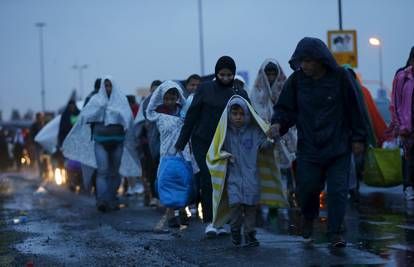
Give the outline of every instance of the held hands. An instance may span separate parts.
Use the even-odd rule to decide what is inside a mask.
[[[353,154],[357,156],[362,154],[364,151],[364,144],[360,142],[353,142],[352,145],[352,150]]]
[[[281,128],[280,124],[273,124],[269,129],[266,134],[269,139],[276,139],[280,137],[280,128]]]

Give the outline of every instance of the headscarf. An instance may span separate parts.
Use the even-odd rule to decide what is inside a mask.
[[[235,62],[231,57],[227,56],[223,56],[219,58],[215,66],[215,72],[216,82],[220,83],[221,84],[220,80],[217,76],[221,69],[227,69],[231,71],[234,76],[236,73],[236,66]],[[230,87],[232,86],[232,82],[228,85],[224,85]]]
[[[281,67],[277,60],[273,59],[266,59],[263,63],[260,68],[254,85],[251,91],[249,96],[251,100],[252,104],[259,116],[267,122],[270,122],[273,110],[273,107],[276,103],[281,93],[286,77]],[[278,75],[275,81],[271,87],[265,71],[269,64],[276,66]]]
[[[88,103],[84,108],[81,114],[81,119],[86,120],[87,123],[104,123],[105,126],[111,124],[119,124],[123,126],[124,130],[126,130],[129,128],[132,117],[132,112],[130,108],[126,97],[122,93],[111,76],[105,76],[102,80],[100,89],[99,89],[98,93],[93,96]],[[109,80],[112,85],[112,91],[110,96],[108,97],[105,87],[105,80]]]

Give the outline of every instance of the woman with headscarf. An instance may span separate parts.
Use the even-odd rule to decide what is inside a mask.
[[[112,77],[108,76],[101,80],[103,81],[98,93],[93,96],[81,112],[79,120],[68,136],[65,140],[63,146],[63,153],[67,158],[79,161],[84,164],[93,167],[97,169],[96,193],[97,201],[97,209],[102,212],[105,212],[119,209],[117,196],[117,192],[121,181],[120,174],[127,177],[141,175],[139,161],[133,158],[136,146],[133,142],[132,135],[128,132],[133,122],[132,113],[126,98],[117,87]]]
[[[286,78],[286,77],[278,61],[274,59],[266,59],[263,63],[260,68],[254,85],[249,95],[253,106],[259,115],[265,122],[270,123],[273,111],[273,107],[277,102],[282,91]],[[297,137],[296,128],[291,128],[276,144],[276,148],[279,159],[280,167],[287,178],[290,195],[293,195],[294,189],[292,175],[290,168],[296,156],[296,151]]]
[[[211,177],[206,162],[206,156],[222,113],[224,110],[230,98],[234,95],[239,95],[248,100],[247,91],[234,87],[234,79],[236,72],[236,65],[233,59],[228,56],[222,56],[217,62],[215,68],[215,80],[203,83],[199,87],[195,94],[194,99],[186,115],[183,127],[175,146],[178,151],[182,151],[185,147],[191,138],[191,146],[200,171],[197,176],[200,182],[201,194],[201,200],[203,215],[203,222],[208,223],[205,233],[209,236],[226,233],[223,229],[215,229],[212,224],[212,188]]]

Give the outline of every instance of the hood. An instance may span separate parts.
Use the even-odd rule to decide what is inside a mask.
[[[186,101],[184,96],[183,93],[182,87],[177,83],[173,81],[169,80],[168,80],[164,82],[159,86],[157,88],[152,94],[149,101],[148,105],[146,109],[146,113],[147,119],[151,121],[155,121],[159,116],[159,115],[156,111],[157,107],[163,105],[163,99],[168,90],[176,87],[179,93],[179,98],[176,103],[182,107],[184,106]]]
[[[244,128],[246,128],[251,122],[251,114],[245,100],[243,98],[236,96],[234,96],[234,97],[230,99],[227,105],[227,109],[229,121],[230,121],[231,107],[235,105],[236,105],[240,106],[243,110],[245,115],[245,123],[243,127]]]
[[[335,70],[339,67],[334,58],[332,54],[324,42],[317,38],[309,37],[305,37],[299,42],[289,62],[291,68],[295,71],[300,69],[300,64],[303,59],[308,58],[319,61],[324,65],[330,70]]]

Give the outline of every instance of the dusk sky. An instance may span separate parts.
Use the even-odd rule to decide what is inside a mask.
[[[18,108],[22,114],[29,109],[37,111],[41,109],[40,87],[39,36],[35,23],[41,21],[47,24],[44,30],[46,101],[47,110],[55,110],[65,104],[72,90],[79,87],[78,73],[71,68],[75,64],[89,64],[84,73],[85,94],[91,91],[95,78],[107,74],[113,75],[124,93],[135,93],[137,87],[147,87],[153,79],[183,79],[193,73],[200,73],[198,15],[198,0],[70,0],[0,0],[0,31],[1,35],[0,52],[0,106],[4,119],[9,119],[11,108]],[[234,57],[238,70],[248,71],[251,86],[261,63],[271,56],[279,61],[288,75],[292,72],[288,67],[288,61],[298,41],[305,36],[319,37],[326,42],[328,30],[338,30],[338,9],[336,0],[203,0],[205,63],[206,73],[212,73],[218,56],[227,55]],[[343,0],[343,26],[345,30],[357,30],[358,38],[359,66],[357,70],[365,81],[379,80],[378,48],[370,46],[368,39],[373,36],[379,37],[383,43],[384,80],[386,87],[390,88],[394,72],[405,64],[411,47],[414,43],[414,28],[412,24],[414,0]],[[373,93],[379,85],[367,83]]]

